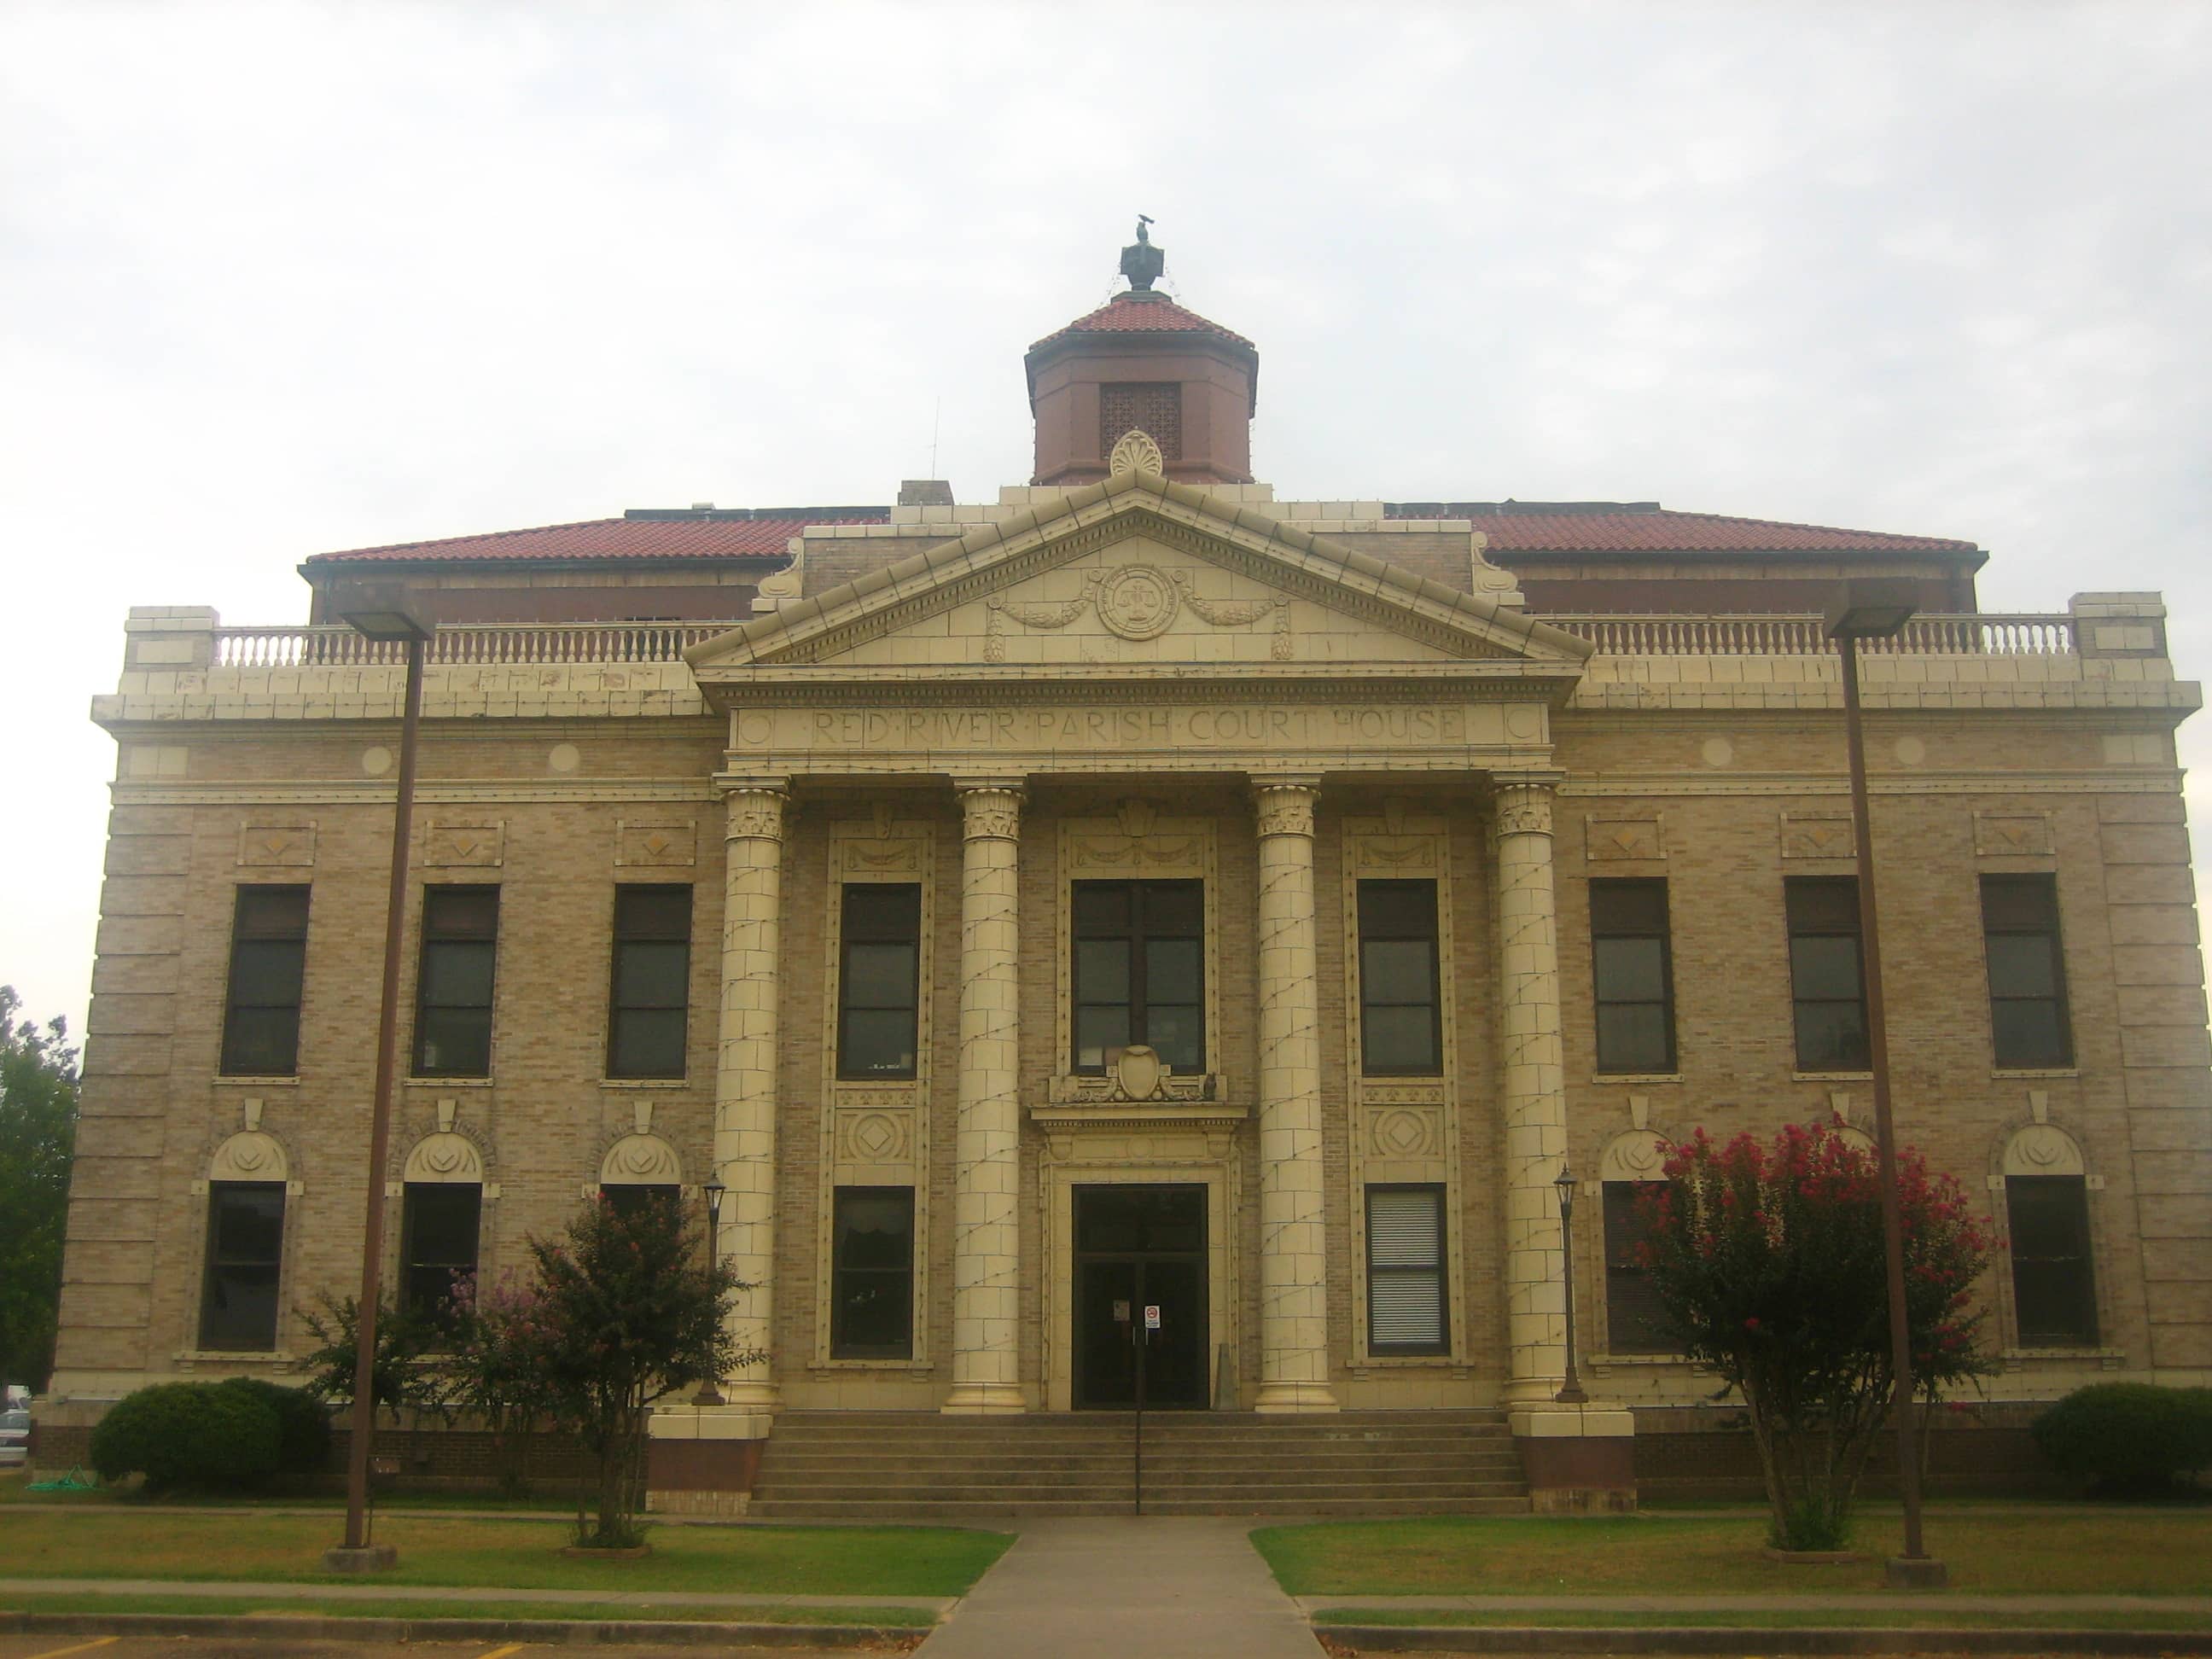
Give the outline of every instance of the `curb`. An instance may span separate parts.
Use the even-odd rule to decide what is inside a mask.
[[[797,1647],[825,1648],[918,1642],[935,1627],[641,1620],[561,1620],[469,1618],[394,1618],[311,1615],[49,1613],[0,1612],[0,1634],[179,1637],[389,1642],[477,1641],[527,1643],[536,1644]]]
[[[1334,1650],[1474,1653],[1572,1653],[1887,1655],[1937,1653],[2212,1654],[2212,1631],[2145,1631],[2010,1628],[1736,1626],[1431,1626],[1314,1624],[1311,1630]]]

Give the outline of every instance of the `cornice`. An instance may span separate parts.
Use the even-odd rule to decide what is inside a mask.
[[[704,770],[697,779],[635,781],[491,780],[417,785],[414,796],[418,805],[480,805],[549,803],[713,802],[718,796]],[[119,781],[110,785],[112,803],[118,806],[165,805],[389,805],[395,799],[394,786],[381,780],[262,784],[241,779],[217,781],[147,783]]]

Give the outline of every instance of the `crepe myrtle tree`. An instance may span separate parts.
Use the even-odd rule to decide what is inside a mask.
[[[498,1365],[503,1375],[528,1377],[540,1407],[556,1427],[574,1434],[597,1464],[596,1518],[588,1518],[580,1500],[578,1542],[599,1548],[635,1545],[647,1419],[654,1402],[702,1381],[724,1377],[765,1356],[738,1346],[726,1328],[727,1304],[742,1285],[726,1265],[704,1260],[702,1233],[673,1198],[618,1208],[601,1197],[585,1206],[558,1238],[529,1240],[530,1283],[501,1293],[508,1300],[499,1340],[508,1350]]]
[[[1667,1158],[1664,1176],[1638,1200],[1643,1237],[1638,1248],[1678,1351],[1720,1377],[1744,1400],[1762,1468],[1775,1547],[1792,1550],[1838,1549],[1848,1540],[1855,1492],[1890,1407],[1894,1386],[1877,1154],[1852,1144],[1832,1125],[1791,1126],[1766,1145],[1744,1133],[1720,1146],[1701,1131]],[[1931,1174],[1917,1150],[1900,1151],[1896,1170],[1903,1224],[1908,1327],[1915,1386],[1929,1398],[1996,1369],[1976,1342],[1984,1314],[1967,1308],[1972,1287],[1990,1261],[1992,1235],[1970,1212],[1962,1188],[1949,1174]]]

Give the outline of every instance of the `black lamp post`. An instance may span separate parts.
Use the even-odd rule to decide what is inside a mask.
[[[1899,1486],[1904,1508],[1904,1554],[1887,1564],[1887,1581],[1896,1588],[1938,1588],[1948,1582],[1944,1563],[1928,1556],[1923,1546],[1910,1334],[1905,1295],[1900,1204],[1897,1182],[1885,1005],[1875,888],[1856,648],[1859,640],[1894,637],[1918,609],[1916,584],[1899,579],[1848,580],[1825,619],[1826,633],[1838,645],[1840,659],[1855,842],[1870,1067],[1872,1072],[1894,1389],[1892,1408],[1898,1437]]]
[[[356,583],[328,592],[329,610],[368,641],[405,644],[406,672],[392,836],[356,1331],[344,1543],[325,1555],[326,1569],[363,1571],[396,1564],[396,1548],[369,1543],[368,1498],[370,1452],[374,1426],[374,1375],[385,1213],[385,1177],[396,1061],[397,1011],[425,651],[435,623],[425,598],[398,582]]]
[[[726,1188],[717,1170],[710,1174],[702,1190],[705,1200],[708,1223],[708,1263],[710,1270],[719,1264],[718,1243],[719,1223]],[[719,1379],[710,1376],[703,1380],[693,1400],[698,1406],[717,1406],[726,1403],[719,1390]]]
[[[1565,1161],[1553,1184],[1557,1189],[1561,1218],[1565,1333],[1565,1370],[1562,1387],[1554,1396],[1556,1403],[1577,1404],[1586,1403],[1588,1396],[1580,1385],[1577,1371],[1571,1222],[1573,1206],[1573,1177]]]

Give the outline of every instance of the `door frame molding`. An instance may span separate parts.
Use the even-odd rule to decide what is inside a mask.
[[[1221,1358],[1225,1346],[1232,1376],[1237,1364],[1238,1332],[1231,1290],[1236,1282],[1231,1223],[1239,1182],[1224,1146],[1212,1157],[1205,1137],[1164,1135],[1147,1138],[1149,1158],[1134,1162],[1127,1139],[1111,1148],[1100,1147],[1095,1160],[1079,1146],[1068,1158],[1048,1161],[1041,1170],[1040,1193],[1045,1261],[1042,1282],[1046,1410],[1072,1411],[1074,1368],[1074,1306],[1073,1190],[1076,1186],[1187,1184],[1206,1188],[1207,1329],[1206,1336],[1206,1409],[1219,1398]]]

